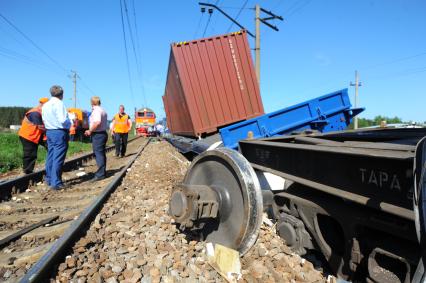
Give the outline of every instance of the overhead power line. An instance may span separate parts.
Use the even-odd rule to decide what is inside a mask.
[[[135,91],[133,79],[135,78],[132,74],[133,65],[130,63],[133,62],[136,69],[136,77],[140,84],[140,88],[142,93],[143,103],[147,106],[147,101],[145,93],[143,78],[141,55],[139,40],[139,36],[135,4],[135,1],[133,0],[129,3],[125,0],[120,0],[121,23],[122,27],[126,59],[127,70],[130,88],[132,99],[134,104],[136,103],[135,98]],[[132,9],[133,15],[133,19],[131,19],[131,14],[128,9]],[[132,60],[132,53],[134,58]]]
[[[246,10],[251,10],[254,8],[244,8],[242,9],[241,7],[233,6],[218,6],[219,8],[224,9],[228,9],[233,10],[231,9],[237,10],[241,10],[239,9]]]
[[[312,0],[307,0],[304,2],[297,1],[286,11],[287,15],[284,17],[288,18],[299,12],[309,4]]]
[[[61,69],[66,73],[68,73],[68,70],[64,67],[56,60],[50,56],[47,52],[38,45],[28,36],[23,32],[15,25],[8,19],[2,14],[0,12],[0,17],[4,19],[8,24],[20,34],[28,41],[37,49],[47,57],[51,61],[57,66]]]
[[[204,15],[204,13],[201,13],[196,29],[194,33],[193,38],[196,38],[201,25],[202,20]]]
[[[92,93],[92,95],[98,96],[97,95],[85,82],[81,77],[80,74],[78,78],[80,79],[81,86],[82,85],[84,85],[82,86],[88,90],[88,91]]]
[[[26,63],[46,70],[55,73],[51,68],[52,66],[43,62],[41,62],[33,58],[9,49],[0,46],[0,54],[11,59]],[[10,26],[29,42],[30,44],[43,54],[57,67],[66,74],[68,75],[70,71],[61,64],[36,43],[10,20],[0,13],[0,17]],[[88,89],[95,95],[94,91],[90,89],[87,83],[82,82],[84,86]],[[22,42],[17,39],[12,35],[11,35],[13,39],[19,43],[23,46],[26,46]]]
[[[422,52],[417,54],[403,57],[391,60],[386,62],[380,63],[362,68],[360,69],[366,70],[379,67],[396,63],[412,59],[426,55],[426,52]]]
[[[126,35],[125,28],[124,20],[123,7],[122,0],[120,0],[121,21],[122,24],[123,38],[125,50],[125,54],[126,60],[127,71],[129,83],[130,91],[133,102],[134,103],[135,103],[134,98],[132,82],[130,70],[130,66],[128,52]]]
[[[28,56],[1,46],[0,47],[0,55],[4,55],[3,56],[13,60],[25,63],[53,72],[50,65],[44,64],[41,62],[33,58]]]
[[[240,9],[235,17],[235,20],[239,20],[238,19],[241,13],[246,6],[248,2],[248,0],[246,0]],[[233,26],[234,24],[232,21],[227,31],[228,34],[229,32]]]
[[[256,35],[254,35],[247,29],[236,20],[229,15],[219,7],[213,4],[208,3],[198,2],[201,7],[201,12],[205,12],[205,7],[209,7],[209,11],[215,9],[227,18],[233,23],[239,27],[244,30],[251,36],[255,39],[255,69],[257,78],[260,86],[260,25],[261,23],[276,31],[280,31],[277,27],[269,22],[269,21],[277,19],[283,21],[282,17],[273,13],[273,12],[266,10],[258,5],[255,6],[255,17]],[[268,17],[261,17],[261,13],[266,14]],[[246,3],[242,6],[245,7]],[[205,30],[206,32],[207,25]]]
[[[204,29],[204,31],[202,37],[205,37],[206,32],[209,25],[210,24],[213,11],[213,9],[211,8],[208,9],[209,16],[208,20]]]
[[[147,101],[143,82],[142,63],[140,56],[141,56],[140,48],[139,43],[139,39],[137,25],[136,10],[135,12],[134,0],[133,1],[133,13],[134,17],[133,20],[135,28],[135,34],[133,35],[132,27],[131,27],[129,14],[128,12],[126,0],[124,0],[125,10],[130,36],[133,51],[136,63],[136,67],[142,93],[143,99],[145,106],[147,106]]]
[[[30,65],[31,65],[40,69],[46,70],[51,72],[54,73],[52,70],[53,69],[47,69],[43,66],[31,60],[29,60],[25,58],[19,57],[21,56],[16,55],[0,50],[0,56],[1,56],[8,59],[23,63]]]

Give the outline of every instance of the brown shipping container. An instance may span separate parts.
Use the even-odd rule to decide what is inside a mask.
[[[167,79],[163,101],[169,128],[173,134],[188,136],[200,136],[216,132],[220,127],[264,114],[263,107],[245,30],[244,31],[192,41],[172,44],[171,49]]]

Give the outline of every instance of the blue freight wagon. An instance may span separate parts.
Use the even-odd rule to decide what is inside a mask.
[[[351,122],[353,117],[364,111],[364,108],[352,108],[348,94],[348,89],[343,89],[338,91],[276,111],[254,118],[227,126],[219,130],[223,142],[223,146],[234,149],[238,149],[238,141],[249,138],[262,138],[283,135],[288,135],[297,132],[302,132],[308,130],[323,132],[338,131],[346,129]]]

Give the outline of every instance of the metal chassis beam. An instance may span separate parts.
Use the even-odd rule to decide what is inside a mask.
[[[330,142],[331,146],[326,144],[298,144],[294,137],[285,141],[248,140],[240,142],[240,151],[256,170],[267,171],[293,181],[316,189],[320,191],[399,216],[414,221],[414,216],[412,208],[413,180],[412,171],[414,153],[410,150],[361,148],[357,147],[345,146],[338,147],[335,141]]]

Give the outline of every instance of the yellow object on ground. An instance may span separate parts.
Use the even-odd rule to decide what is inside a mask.
[[[208,257],[208,261],[211,266],[222,276],[229,282],[237,282],[237,280],[241,278],[241,269],[240,256],[238,251],[226,247],[219,244],[215,244],[213,249],[213,243],[207,243],[206,248],[206,252]]]

